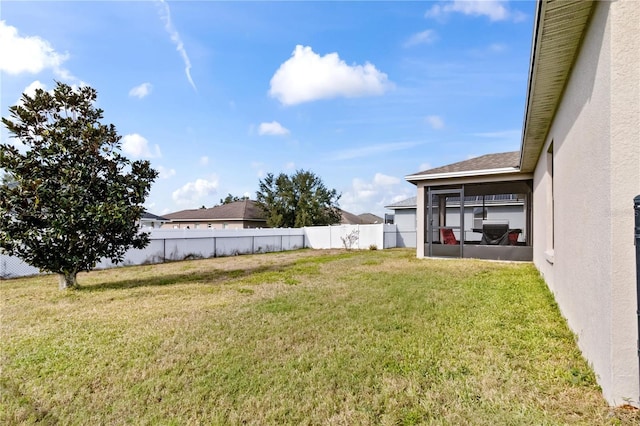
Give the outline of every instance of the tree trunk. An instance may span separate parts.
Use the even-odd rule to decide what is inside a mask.
[[[59,290],[73,289],[78,289],[77,276],[77,272],[66,272],[59,275]]]

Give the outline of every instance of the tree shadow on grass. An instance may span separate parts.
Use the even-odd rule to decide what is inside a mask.
[[[109,281],[88,285],[80,286],[78,290],[84,292],[96,292],[110,290],[123,290],[144,287],[151,287],[166,286],[190,283],[199,283],[207,285],[216,284],[221,284],[236,279],[250,276],[251,275],[266,272],[282,272],[296,263],[296,261],[268,265],[264,265],[243,269],[221,270],[217,269],[213,269],[209,271],[186,271],[182,273],[177,273],[165,275],[154,275],[146,278]]]

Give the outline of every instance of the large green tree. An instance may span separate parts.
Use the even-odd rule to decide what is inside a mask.
[[[228,204],[235,202],[248,200],[249,199],[246,195],[241,197],[235,196],[230,193],[226,196],[226,197],[222,199],[221,197],[219,204],[219,205],[223,205]]]
[[[277,176],[270,173],[260,182],[256,200],[267,216],[267,225],[273,227],[298,227],[320,225],[327,225],[339,223],[341,216],[337,204],[340,196],[335,189],[328,189],[317,175],[309,171],[300,170],[290,176],[282,173]]]
[[[122,155],[120,139],[113,124],[102,125],[103,111],[95,106],[97,92],[89,87],[74,88],[58,82],[52,93],[38,89],[33,96],[23,95],[19,103],[9,108],[10,117],[1,119],[9,132],[26,147],[20,149],[9,143],[0,143],[0,170],[8,177],[0,186],[0,249],[42,270],[60,274],[60,289],[77,287],[77,272],[91,270],[101,258],[108,258],[117,263],[123,260],[125,251],[130,247],[143,248],[149,243],[149,234],[139,233],[137,223],[143,212],[143,203],[157,174],[147,161],[131,161]]]

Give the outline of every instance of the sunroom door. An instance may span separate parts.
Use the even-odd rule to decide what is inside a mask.
[[[464,189],[433,190],[429,187],[427,201],[427,235],[428,255],[434,257],[463,257],[464,245]]]

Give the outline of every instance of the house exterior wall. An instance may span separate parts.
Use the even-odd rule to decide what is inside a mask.
[[[640,396],[637,345],[638,336],[636,315],[634,226],[633,197],[640,193],[640,3],[632,1],[597,2],[561,101],[558,106],[534,174],[534,205],[533,226],[534,262],[544,277],[571,329],[576,333],[579,347],[594,369],[606,399],[614,405],[623,404],[629,399],[637,404]]]
[[[153,219],[141,219],[139,223],[139,227],[142,228],[150,228],[152,229],[161,228],[164,223],[166,223],[166,221],[162,221]]]
[[[188,226],[191,229],[237,229],[260,228],[266,227],[266,223],[263,221],[249,221],[235,220],[211,221],[175,220],[170,222],[165,223],[160,227],[163,229],[187,229]]]
[[[396,225],[397,233],[397,247],[416,247],[416,208],[409,209],[400,209],[394,210],[394,224]]]

